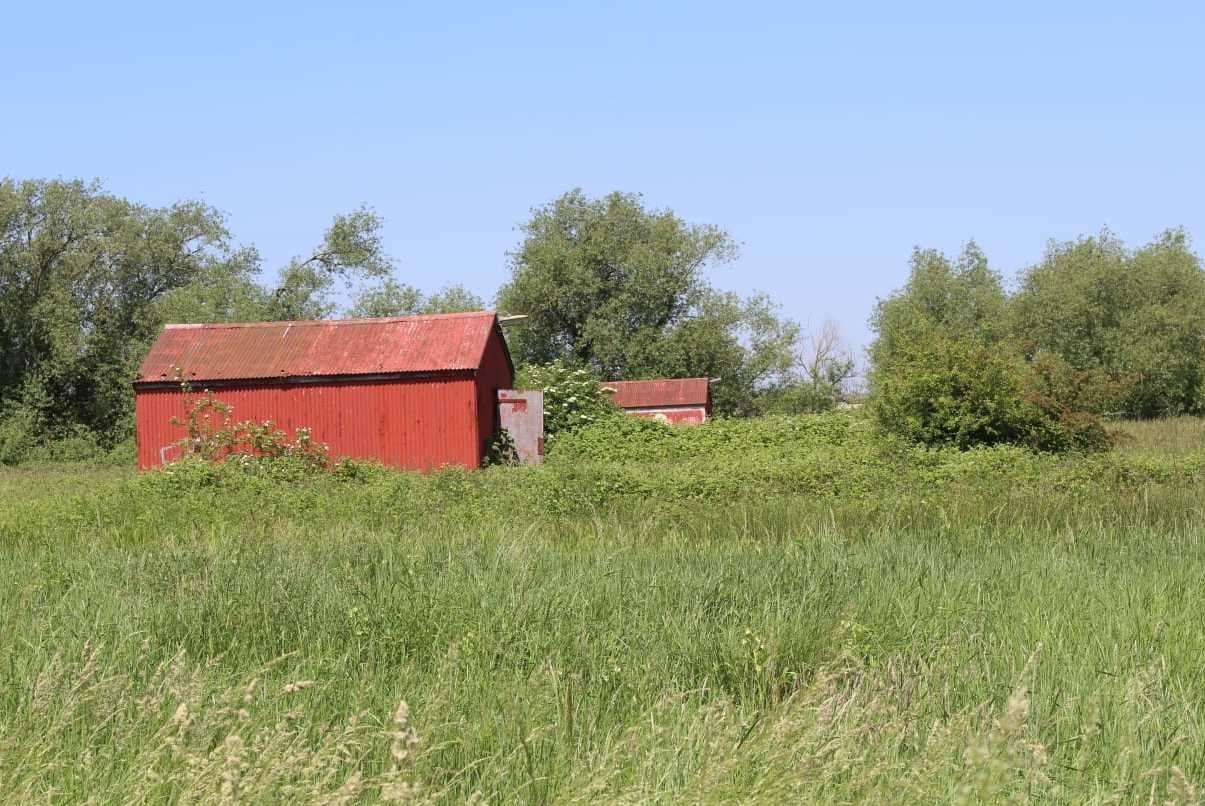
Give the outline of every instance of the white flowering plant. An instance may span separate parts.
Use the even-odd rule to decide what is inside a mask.
[[[516,384],[519,388],[543,390],[544,394],[544,427],[546,438],[554,438],[557,434],[570,432],[617,414],[618,410],[611,401],[608,393],[604,392],[599,378],[588,369],[571,367],[559,361],[553,363],[523,366],[519,371]]]

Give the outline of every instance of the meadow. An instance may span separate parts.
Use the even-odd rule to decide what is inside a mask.
[[[543,467],[411,475],[358,466],[318,475],[284,462],[189,464],[142,476],[110,464],[48,464],[0,469],[0,802],[590,802],[1195,803],[1205,791],[1205,540],[1205,426],[1193,419],[1123,425],[1117,449],[1101,454],[1048,456],[1017,449],[923,450],[892,441],[853,415],[727,421],[676,431],[632,420],[560,438]]]

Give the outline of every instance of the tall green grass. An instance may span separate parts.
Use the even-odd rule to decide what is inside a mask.
[[[1126,421],[1114,424],[1113,429],[1119,449],[1128,452],[1143,451],[1164,455],[1205,451],[1205,419],[1193,417],[1175,417],[1165,419],[1141,421]]]
[[[383,799],[508,802],[1196,802],[1205,773],[1205,547],[1200,524],[1205,501],[1194,456],[1038,457],[1006,449],[958,455],[903,451],[866,435],[807,432],[847,426],[807,420],[793,439],[738,429],[780,429],[782,422],[657,438],[716,444],[637,457],[638,445],[564,452],[546,468],[413,476],[364,470],[345,478],[297,475],[286,466],[191,468],[140,478],[108,470],[43,469],[0,473],[0,801],[356,802]],[[703,484],[709,457],[713,476],[735,467],[740,486]]]

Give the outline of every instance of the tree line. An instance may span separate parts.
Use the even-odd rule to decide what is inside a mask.
[[[428,293],[402,280],[398,264],[384,251],[381,218],[368,207],[337,216],[313,246],[281,266],[267,267],[255,247],[238,244],[219,209],[191,200],[158,209],[119,197],[94,182],[0,179],[0,461],[15,461],[39,444],[68,438],[105,448],[130,438],[134,405],[130,382],[162,324],[394,316],[482,309],[489,304],[459,284]],[[526,326],[510,332],[512,353],[520,366],[554,365],[584,370],[601,379],[633,379],[661,376],[716,377],[716,408],[733,415],[822,409],[834,405],[853,369],[853,359],[829,333],[813,341],[765,295],[741,296],[714,288],[707,280],[708,269],[736,259],[739,245],[721,228],[687,223],[670,211],[649,209],[638,194],[614,193],[597,199],[574,190],[534,210],[509,258],[510,277],[493,300],[499,311],[529,315]]]
[[[1183,230],[1168,230],[1143,247],[1130,249],[1110,232],[1049,245],[1041,261],[1020,271],[1009,288],[973,241],[955,259],[931,250],[917,249],[912,256],[910,276],[904,287],[878,304],[871,323],[877,337],[869,350],[871,402],[878,419],[887,429],[923,443],[966,446],[1006,442],[1053,450],[1099,446],[1108,441],[1101,419],[1205,414],[1205,274]]]

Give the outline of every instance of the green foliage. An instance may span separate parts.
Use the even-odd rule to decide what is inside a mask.
[[[547,438],[551,439],[603,419],[620,416],[597,376],[585,369],[572,369],[560,361],[547,364],[521,366],[516,377],[516,387],[524,389],[538,389],[544,392],[544,432]]]
[[[501,427],[497,432],[487,439],[482,462],[484,467],[501,466],[515,466],[520,464],[520,458],[517,447],[509,431]]]
[[[232,249],[221,261],[215,261],[203,267],[192,281],[186,285],[166,291],[152,306],[150,315],[154,321],[168,323],[248,322],[260,320],[267,316],[271,291],[259,284],[257,277],[262,267],[259,254],[252,246]]]
[[[128,382],[161,322],[153,315],[155,303],[171,290],[189,285],[225,258],[227,235],[221,217],[209,206],[187,202],[160,209],[147,208],[107,194],[97,185],[55,180],[20,182],[0,179],[0,409],[16,404],[31,410],[40,426],[54,432],[82,425],[112,443],[129,427],[133,406]]]
[[[896,344],[893,363],[876,371],[872,410],[880,423],[890,432],[924,445],[953,445],[959,448],[1012,442],[1040,450],[1097,449],[1108,446],[1107,434],[1094,417],[1068,409],[1053,398],[1044,398],[1034,386],[1033,372],[1019,354],[1003,343],[990,344],[952,337],[935,331],[924,334],[915,330],[907,343]],[[1051,395],[1061,390],[1047,388]]]
[[[840,406],[844,393],[844,376],[841,381],[803,379],[765,389],[756,396],[754,403],[756,412],[760,415],[788,415],[814,413],[821,413],[832,410]],[[839,370],[839,366],[834,366],[833,370]]]
[[[95,433],[81,426],[61,428],[51,431],[28,410],[17,409],[0,419],[0,465],[39,465],[71,462],[98,465],[133,466],[135,454],[132,440],[120,442],[114,445],[105,445]]]
[[[378,286],[365,288],[357,297],[355,303],[347,312],[348,317],[363,318],[391,317],[476,311],[485,309],[484,301],[462,286],[452,285],[429,295],[412,286],[401,284],[390,278]]]
[[[467,312],[485,310],[486,306],[482,299],[462,285],[452,284],[426,296],[422,304],[421,313],[428,314],[438,314]]]
[[[1061,355],[1040,350],[1030,358],[1031,383],[1036,393],[1046,399],[1060,402],[1073,411],[1115,414],[1122,411],[1133,390],[1133,378],[1115,376],[1105,369],[1099,368],[1085,370],[1077,369]]]
[[[717,418],[696,426],[671,426],[652,419],[627,416],[608,418],[564,438],[549,453],[549,463],[566,466],[595,461],[640,464],[694,460],[711,464],[716,471],[741,457],[768,450],[780,461],[794,454],[848,447],[856,442],[862,447],[887,447],[891,442],[871,433],[863,419],[842,413],[831,413],[817,416],[783,417],[772,416],[742,419]]]
[[[359,294],[348,312],[350,318],[378,318],[414,315],[423,312],[424,300],[422,292],[416,287],[399,283],[390,277],[378,286],[365,288]]]
[[[282,460],[316,470],[326,470],[331,464],[327,445],[313,441],[309,428],[299,427],[291,437],[270,421],[235,421],[232,416],[234,408],[206,391],[195,396],[185,382],[183,388],[184,418],[172,418],[172,424],[184,427],[186,435],[180,442],[183,455],[207,462],[235,459],[242,460]]]
[[[526,314],[530,318],[510,336],[512,352],[520,363],[543,364],[559,360],[576,367],[585,367],[610,380],[656,377],[720,377],[715,396],[718,409],[749,412],[757,389],[785,375],[793,365],[798,326],[782,319],[768,297],[756,296],[747,300],[714,290],[705,280],[705,268],[733,260],[738,249],[727,233],[713,226],[687,224],[670,211],[646,210],[640,195],[615,193],[593,200],[577,189],[536,210],[523,228],[525,239],[511,256],[512,278],[499,292],[499,309],[514,314]]]
[[[43,432],[42,424],[34,411],[24,408],[11,409],[0,420],[0,465],[15,465],[27,459],[37,444],[39,436]]]
[[[903,288],[877,304],[870,323],[877,337],[869,350],[872,366],[878,370],[894,363],[896,352],[908,352],[911,341],[934,331],[981,343],[994,343],[1006,333],[1004,316],[1007,300],[999,274],[990,268],[985,255],[974,242],[969,242],[955,262],[935,250],[914,249],[908,281]]]
[[[1205,316],[1205,274],[1183,231],[1168,231],[1140,250],[1131,251],[1107,231],[1098,237],[1051,244],[1043,261],[1022,273],[1019,291],[1011,306],[1011,326],[1030,354],[1045,352],[1057,356],[1081,376],[1081,384],[1100,387],[1089,394],[1095,411],[1142,417],[1201,412],[1205,403],[1201,390],[1205,375],[1205,342],[1199,325]]]
[[[330,292],[338,279],[350,285],[356,278],[384,280],[393,272],[393,261],[384,253],[380,232],[383,220],[369,208],[362,208],[350,214],[337,216],[325,234],[321,245],[306,259],[295,258],[281,270],[278,286],[267,299],[263,318],[270,320],[308,320],[325,318],[334,312],[336,306],[330,299]]]
[[[524,329],[516,334],[514,351],[522,361],[544,363],[563,358],[577,364],[591,363],[605,376],[624,372],[640,361],[666,328],[684,318],[698,304],[707,289],[700,270],[708,263],[730,260],[737,249],[727,234],[715,227],[688,225],[668,211],[647,211],[638,195],[615,193],[601,199],[590,199],[577,189],[536,210],[523,228],[526,238],[512,257],[513,280],[500,291],[500,308],[530,316]]]
[[[871,409],[880,424],[890,432],[923,445],[951,445],[964,449],[978,445],[1012,443],[1049,451],[1102,448],[1108,445],[1107,433],[1094,416],[1083,408],[1089,401],[1081,378],[1071,374],[1053,356],[1031,363],[1007,333],[1005,316],[1009,304],[998,275],[990,269],[982,253],[972,242],[955,263],[932,251],[915,250],[909,280],[903,289],[879,303],[872,321],[877,337],[871,348]]]
[[[935,252],[916,250],[908,285],[880,304],[872,321],[878,337],[870,352],[872,390],[883,424],[915,439],[966,444],[1015,440],[1051,448],[1101,445],[1104,431],[1092,415],[1148,417],[1200,412],[1205,404],[1205,342],[1199,324],[1205,316],[1205,275],[1183,232],[1171,231],[1133,252],[1109,233],[1068,243],[1051,243],[1042,262],[1022,272],[1017,293],[1010,298],[973,244],[954,264]]]

